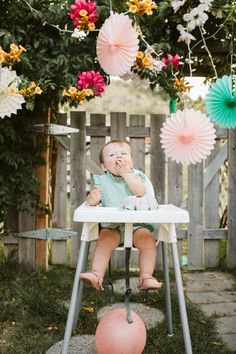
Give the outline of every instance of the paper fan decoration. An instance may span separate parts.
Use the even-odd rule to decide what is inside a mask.
[[[206,110],[210,118],[216,123],[225,127],[230,128],[234,128],[236,125],[236,91],[233,86],[235,85],[236,76],[224,76],[220,79],[217,79],[215,83],[211,86],[205,100],[206,106]]]
[[[2,68],[0,68],[0,117],[3,118],[6,116],[10,117],[12,113],[13,114],[16,114],[18,109],[22,109],[22,105],[25,101],[22,95],[13,93],[13,89],[17,89],[20,81],[16,74],[16,72],[10,70],[6,67]]]
[[[203,160],[209,155],[214,146],[216,137],[214,125],[207,116],[199,111],[196,111],[192,109],[184,109],[183,111],[177,110],[177,112],[169,116],[161,129],[161,143],[166,155],[178,163],[194,164]]]
[[[97,40],[97,54],[98,60],[102,68],[108,75],[117,76],[121,76],[125,74],[129,71],[135,60],[138,50],[138,45],[139,41],[137,37],[137,33],[132,24],[130,18],[126,15],[122,14],[112,13],[110,17],[105,21],[99,32]]]

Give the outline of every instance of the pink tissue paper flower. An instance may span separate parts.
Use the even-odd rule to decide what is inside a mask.
[[[77,87],[83,89],[88,89],[88,88],[92,90],[95,96],[99,96],[104,92],[104,88],[106,84],[104,79],[102,75],[98,72],[91,70],[92,71],[87,71],[80,73],[77,75],[78,79],[77,83]]]
[[[98,18],[96,14],[96,3],[92,1],[85,2],[87,1],[83,0],[75,0],[75,3],[70,5],[70,11],[69,15],[72,20],[75,27],[81,27],[81,23],[80,23],[83,13],[82,9],[83,11],[84,9],[87,13],[86,15],[88,19],[87,18],[88,23],[92,23],[96,22]],[[81,12],[82,10],[82,14]]]
[[[174,56],[170,55],[168,52],[167,57],[162,58],[162,61],[165,65],[166,66],[162,68],[165,69],[168,64],[171,63],[172,63],[175,68],[177,69],[179,66],[180,62],[180,58],[178,54],[177,54]]]

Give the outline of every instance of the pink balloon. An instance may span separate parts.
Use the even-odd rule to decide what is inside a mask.
[[[143,352],[146,342],[146,331],[144,323],[142,320],[135,312],[131,311],[131,315],[134,323],[128,323],[127,318],[126,310],[122,308],[118,308],[109,312],[102,318],[97,327],[95,338],[96,348],[99,354],[140,354]]]

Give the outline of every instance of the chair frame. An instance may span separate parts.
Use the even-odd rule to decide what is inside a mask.
[[[159,233],[159,240],[162,244],[163,263],[165,287],[166,308],[168,331],[168,335],[172,337],[173,331],[170,286],[168,264],[168,258],[167,245],[170,244],[172,253],[173,265],[175,276],[178,300],[186,354],[192,354],[192,349],[185,301],[179,260],[177,248],[177,239],[175,227],[175,223],[189,223],[189,215],[187,211],[175,206],[171,204],[165,205],[160,205],[157,210],[143,211],[123,210],[116,208],[99,207],[101,206],[91,207],[85,202],[74,211],[74,221],[83,223],[80,247],[71,298],[67,321],[65,330],[62,354],[67,354],[70,340],[73,329],[76,329],[79,317],[79,313],[81,308],[84,284],[80,280],[80,274],[86,270],[90,242],[98,238],[99,230],[99,222],[115,222],[125,223],[124,248],[131,248],[133,243],[133,223],[138,222],[145,223],[156,223],[160,224]]]

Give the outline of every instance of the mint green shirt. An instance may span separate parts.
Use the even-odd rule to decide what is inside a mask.
[[[101,201],[101,205],[105,207],[111,207],[124,208],[124,201],[126,197],[133,195],[133,194],[129,189],[123,177],[119,176],[113,176],[108,170],[105,174],[101,175],[93,175],[93,184],[102,188]],[[100,223],[101,227],[104,228],[119,229],[123,235],[124,230],[124,224],[110,223]],[[139,228],[144,227],[148,229],[153,233],[156,229],[156,224],[134,224],[134,231]],[[140,171],[133,169],[133,174],[140,177],[145,184],[147,177]],[[151,190],[151,196],[154,197],[154,192]]]

